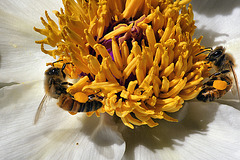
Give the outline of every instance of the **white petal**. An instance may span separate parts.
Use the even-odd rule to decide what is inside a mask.
[[[59,10],[61,1],[57,2],[53,0],[49,1],[35,1],[27,0],[19,1],[7,0],[0,2],[0,32],[1,36],[0,43],[1,63],[0,72],[1,76],[0,78],[0,82],[22,82],[41,79],[43,78],[43,73],[46,68],[45,66],[46,62],[50,62],[54,60],[40,51],[40,45],[34,44],[35,40],[40,40],[45,38],[33,30],[34,26],[42,27],[40,20],[40,16],[44,16],[44,10],[48,10],[50,12],[54,9]],[[55,17],[52,13],[50,17]]]
[[[240,36],[240,32],[239,28],[240,24],[240,21],[238,20],[240,16],[240,9],[238,6],[240,5],[240,1],[232,0],[227,1],[223,0],[203,0],[199,1],[197,0],[193,0],[192,3],[194,12],[194,16],[196,21],[196,25],[197,27],[195,37],[200,37],[198,36],[203,35],[204,37],[202,41],[202,44],[207,47],[210,47],[225,43],[232,39],[237,38]]]
[[[219,105],[216,103],[199,103],[193,102],[189,104],[188,113],[184,120],[178,123],[172,123],[161,121],[159,126],[155,128],[139,127],[133,132],[131,129],[126,129],[123,135],[127,145],[127,151],[123,159],[144,159],[179,160],[192,159],[190,160],[209,159],[240,159],[240,150],[239,146],[240,142],[239,135],[240,137],[240,127],[239,123],[240,117],[240,111],[225,105]]]
[[[72,116],[67,112],[56,106],[56,101],[51,101],[47,104],[48,108],[46,109],[45,116],[40,119],[37,125],[33,125],[33,122],[36,110],[43,96],[42,82],[33,82],[5,87],[0,90],[0,101],[1,105],[0,112],[0,154],[2,159],[97,159],[95,158],[104,159],[121,159],[122,156],[125,150],[125,144],[116,127],[114,124],[109,122],[112,117],[102,115],[101,119],[96,117],[97,116],[88,117],[83,113],[78,115]]]

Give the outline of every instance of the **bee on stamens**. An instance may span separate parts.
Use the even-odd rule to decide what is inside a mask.
[[[212,50],[212,48],[206,59],[207,61],[213,63],[213,66],[216,72],[210,76],[208,81],[207,82],[203,84],[202,89],[196,98],[200,101],[204,101],[205,102],[209,101],[213,101],[216,99],[220,98],[224,95],[232,88],[233,84],[233,78],[236,85],[236,87],[238,94],[238,98],[239,96],[239,90],[237,82],[237,77],[233,68],[235,67],[234,61],[233,57],[229,54],[225,52],[225,48],[221,47],[223,46],[219,46]],[[232,74],[234,76],[231,76],[231,72]]]
[[[81,103],[74,99],[75,98],[66,91],[69,85],[70,87],[72,84],[66,81],[66,75],[63,71],[66,65],[65,63],[62,68],[51,67],[45,71],[45,78],[44,82],[45,94],[39,106],[35,116],[34,124],[36,124],[39,119],[40,115],[43,110],[43,107],[48,97],[54,98],[58,100],[58,106],[64,110],[69,111],[69,113],[74,114],[80,112],[89,112],[97,110],[102,107],[101,98],[94,94],[88,96],[87,100],[83,103]]]

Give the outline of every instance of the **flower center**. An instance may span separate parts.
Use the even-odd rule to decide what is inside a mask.
[[[185,7],[189,0],[178,0],[174,2],[165,0],[148,2],[143,0],[121,1],[113,1],[103,0],[97,1],[91,0],[87,2],[83,1],[64,0],[63,2],[65,9],[55,13],[59,20],[59,26],[50,18],[46,11],[46,16],[48,23],[42,18],[41,19],[45,29],[34,29],[48,38],[35,42],[41,44],[41,50],[45,53],[56,58],[57,55],[60,61],[54,65],[60,68],[64,63],[73,65],[66,65],[64,72],[71,78],[76,79],[80,78],[77,83],[67,89],[67,92],[80,101],[90,95],[95,94],[102,98],[103,107],[96,111],[87,113],[90,117],[94,112],[98,116],[102,113],[106,112],[111,115],[116,115],[121,118],[124,124],[132,129],[136,125],[147,125],[151,127],[158,125],[153,119],[164,119],[170,121],[177,121],[176,119],[169,117],[166,113],[176,112],[183,106],[184,100],[189,100],[195,98],[201,90],[201,82],[208,74],[210,64],[205,62],[206,56],[203,54],[197,55],[205,48],[199,44],[202,38],[192,40],[195,27],[193,17],[192,6]],[[57,48],[53,50],[44,50],[44,43]]]

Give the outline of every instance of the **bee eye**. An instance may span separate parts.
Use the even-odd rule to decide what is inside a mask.
[[[221,48],[218,48],[210,52],[208,56],[207,57],[208,60],[210,61],[214,61],[219,57],[222,55],[223,55],[223,51],[225,51]]]
[[[215,58],[216,57],[220,57],[218,56],[222,55],[222,50],[216,50],[214,53]]]
[[[50,75],[58,75],[59,73],[59,69],[58,68],[54,68],[52,69],[47,73]]]

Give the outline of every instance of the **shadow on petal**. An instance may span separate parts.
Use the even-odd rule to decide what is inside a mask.
[[[74,116],[70,116],[63,121],[62,121],[60,126],[52,129],[52,131],[43,132],[44,138],[40,137],[43,141],[44,146],[40,147],[41,149],[34,157],[43,159],[52,156],[57,159],[58,156],[60,159],[92,159],[97,157],[101,159],[121,159],[124,153],[125,149],[125,143],[122,138],[120,134],[117,130],[117,126],[112,122],[108,123],[106,119],[111,118],[110,116],[101,115],[101,117],[99,118],[95,116],[89,117],[83,114]],[[35,138],[31,137],[30,139],[37,139],[37,137]]]
[[[232,101],[222,100],[218,100],[219,103],[227,105],[232,107],[240,111],[240,103],[238,101],[234,101],[230,100]]]
[[[222,44],[227,42],[225,40],[221,41],[217,41],[215,40],[219,37],[223,37],[222,36],[228,37],[229,35],[225,33],[219,33],[212,30],[205,29],[205,26],[204,26],[200,28],[196,28],[194,36],[194,37],[198,38],[197,37],[203,36],[203,40],[202,40],[201,44],[207,47],[218,46],[216,45]]]
[[[198,12],[199,14],[203,14],[209,17],[212,17],[218,15],[229,15],[233,13],[234,8],[239,8],[240,6],[240,1],[234,0],[227,0],[229,1],[223,0],[200,0],[202,1],[196,0],[192,0],[191,5],[192,3],[194,11]]]
[[[19,83],[13,82],[9,83],[0,83],[0,88],[2,88],[6,86],[9,86],[14,85]],[[1,64],[1,60],[0,62]],[[1,58],[1,57],[0,56],[0,58]]]
[[[133,131],[125,126],[123,132],[123,137],[126,142],[127,147],[126,145],[125,159],[135,159],[134,151],[136,147],[140,145],[144,146],[150,150],[154,153],[158,150],[163,150],[167,148],[174,150],[176,146],[180,146],[184,145],[184,142],[186,138],[193,134],[197,134],[206,135],[208,132],[208,125],[213,121],[219,106],[217,103],[209,103],[193,102],[189,102],[189,106],[187,110],[188,110],[185,118],[181,121],[177,123],[172,123],[164,121],[158,121],[159,126],[152,128],[145,126],[136,127]]]

